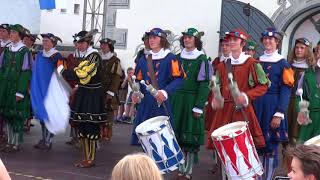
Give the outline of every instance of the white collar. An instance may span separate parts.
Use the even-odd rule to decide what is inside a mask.
[[[15,43],[11,42],[13,43],[10,43],[10,48],[9,46],[10,50],[10,51],[15,52],[19,51],[22,47],[26,47],[25,46],[21,40],[19,42]]]
[[[186,49],[187,48],[184,48],[181,53],[181,58],[186,59],[196,59],[201,55],[205,53],[203,51],[199,51],[196,47],[194,50],[188,52]]]
[[[150,50],[146,48],[144,48],[144,53],[145,55],[149,55],[150,54]]]
[[[151,56],[152,54],[152,59],[155,60],[162,59],[166,57],[170,52],[170,50],[168,49],[164,50],[163,47],[159,52],[155,53],[151,51],[153,50],[150,51]]]
[[[263,62],[270,62],[274,63],[280,61],[282,59],[284,59],[284,57],[278,53],[278,50],[275,50],[277,51],[273,51],[275,52],[268,54],[265,50],[264,55],[260,56],[259,60]]]
[[[95,49],[91,46],[89,46],[88,49],[83,52],[79,52],[79,56],[80,58],[84,58],[88,56],[89,55],[94,52],[98,52],[99,51]]]
[[[292,66],[298,68],[305,69],[309,68],[309,66],[306,61],[307,60],[298,61],[294,60],[292,64]]]
[[[54,54],[58,52],[55,48],[54,46],[53,48],[52,48],[48,51],[43,50],[43,56],[46,57],[50,57]]]
[[[230,55],[231,63],[233,65],[240,65],[246,62],[247,59],[251,57],[250,55],[246,55],[245,52],[242,52],[239,57],[238,59],[234,59],[232,55]]]
[[[230,52],[228,56],[224,56],[223,53],[220,57],[220,62],[224,62],[229,58],[231,57],[231,53]]]
[[[102,60],[110,60],[114,55],[115,54],[110,51],[109,52],[105,54],[101,51],[101,54]]]
[[[318,59],[317,64],[317,65],[320,69],[320,59]]]
[[[0,41],[1,43],[1,47],[4,47],[8,46],[11,42],[9,39],[5,41],[3,40]]]

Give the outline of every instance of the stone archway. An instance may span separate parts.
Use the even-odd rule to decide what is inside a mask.
[[[310,20],[315,22],[312,23],[317,24],[317,19],[313,19],[320,11],[320,4],[319,0],[278,0],[280,7],[276,10],[271,19],[273,20],[276,28],[281,31],[285,34],[283,41],[282,48],[282,54],[288,54],[293,42],[294,42],[295,34],[297,30],[305,21]],[[311,41],[318,41],[318,39]],[[320,25],[319,30],[320,32]]]

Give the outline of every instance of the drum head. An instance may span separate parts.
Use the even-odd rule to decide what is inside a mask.
[[[310,139],[303,144],[305,145],[313,145],[320,146],[320,135],[316,136]]]
[[[157,117],[151,118],[145,121],[136,127],[136,128],[135,132],[139,134],[147,135],[151,133],[149,132],[156,132],[160,130],[169,123],[169,117],[167,116],[155,116]]]
[[[240,130],[243,132],[247,130],[247,122],[243,121],[237,121],[223,126],[215,130],[211,135],[212,138],[218,138],[224,136],[234,137],[237,136],[236,132]]]

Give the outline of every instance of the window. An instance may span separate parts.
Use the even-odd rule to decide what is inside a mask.
[[[80,4],[74,4],[74,14],[80,14]]]
[[[61,13],[66,14],[67,13],[67,9],[63,9],[65,8],[61,9]]]

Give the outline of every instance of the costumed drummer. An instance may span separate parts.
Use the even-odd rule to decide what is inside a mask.
[[[179,172],[178,176],[181,176],[186,179],[191,179],[192,173],[193,163],[198,161],[198,153],[200,150],[200,145],[204,145],[204,118],[203,113],[205,104],[210,90],[209,87],[209,82],[213,72],[209,59],[202,50],[202,44],[201,37],[205,34],[194,28],[190,28],[183,32],[182,33],[183,35],[180,40],[183,49],[181,53],[177,55],[178,58],[181,62],[186,74],[186,77],[184,81],[183,86],[179,87],[173,95],[171,100],[173,109],[174,129],[177,140],[185,155],[186,162],[179,165]],[[178,180],[181,177],[177,177]]]
[[[266,94],[254,100],[254,106],[257,118],[259,121],[266,143],[266,147],[258,149],[258,153],[263,164],[264,170],[263,179],[267,180],[271,180],[275,170],[279,163],[279,156],[278,147],[279,143],[288,141],[288,135],[287,114],[286,114],[290,100],[291,90],[294,84],[294,73],[290,65],[284,57],[278,53],[278,47],[280,47],[282,38],[282,34],[273,28],[267,28],[261,35],[261,40],[265,48],[264,54],[260,56],[259,61],[268,77],[271,82],[271,84]]]
[[[148,119],[158,116],[167,116],[172,117],[172,113],[171,106],[169,101],[170,95],[172,95],[175,90],[182,85],[183,79],[185,75],[180,62],[175,55],[170,52],[169,47],[170,45],[167,39],[167,35],[162,29],[158,28],[154,28],[147,33],[151,50],[150,51],[150,55],[146,56],[142,56],[138,61],[135,70],[135,75],[138,81],[144,80],[146,85],[152,85],[156,89],[156,93],[153,95],[146,90],[146,86],[140,83],[140,91],[144,94],[144,98],[140,99],[137,95],[132,95],[132,99],[133,103],[137,103],[141,100],[137,107],[137,112],[134,124],[131,141],[131,145],[137,145],[139,144],[137,136],[135,132],[136,127],[140,124]]]
[[[225,63],[219,63],[215,69],[216,84],[219,85],[220,93],[213,93],[211,104],[215,112],[210,130],[208,136],[208,142],[207,147],[214,150],[214,146],[210,137],[213,131],[231,122],[249,120],[249,128],[251,132],[255,146],[258,147],[264,147],[265,143],[261,128],[257,119],[251,102],[258,97],[264,95],[268,87],[269,81],[261,66],[258,61],[242,52],[243,47],[244,47],[249,36],[241,30],[237,29],[226,33],[227,38],[229,38],[231,55]],[[238,89],[231,89],[230,85],[232,85],[237,82]],[[221,97],[217,96],[221,93]]]

